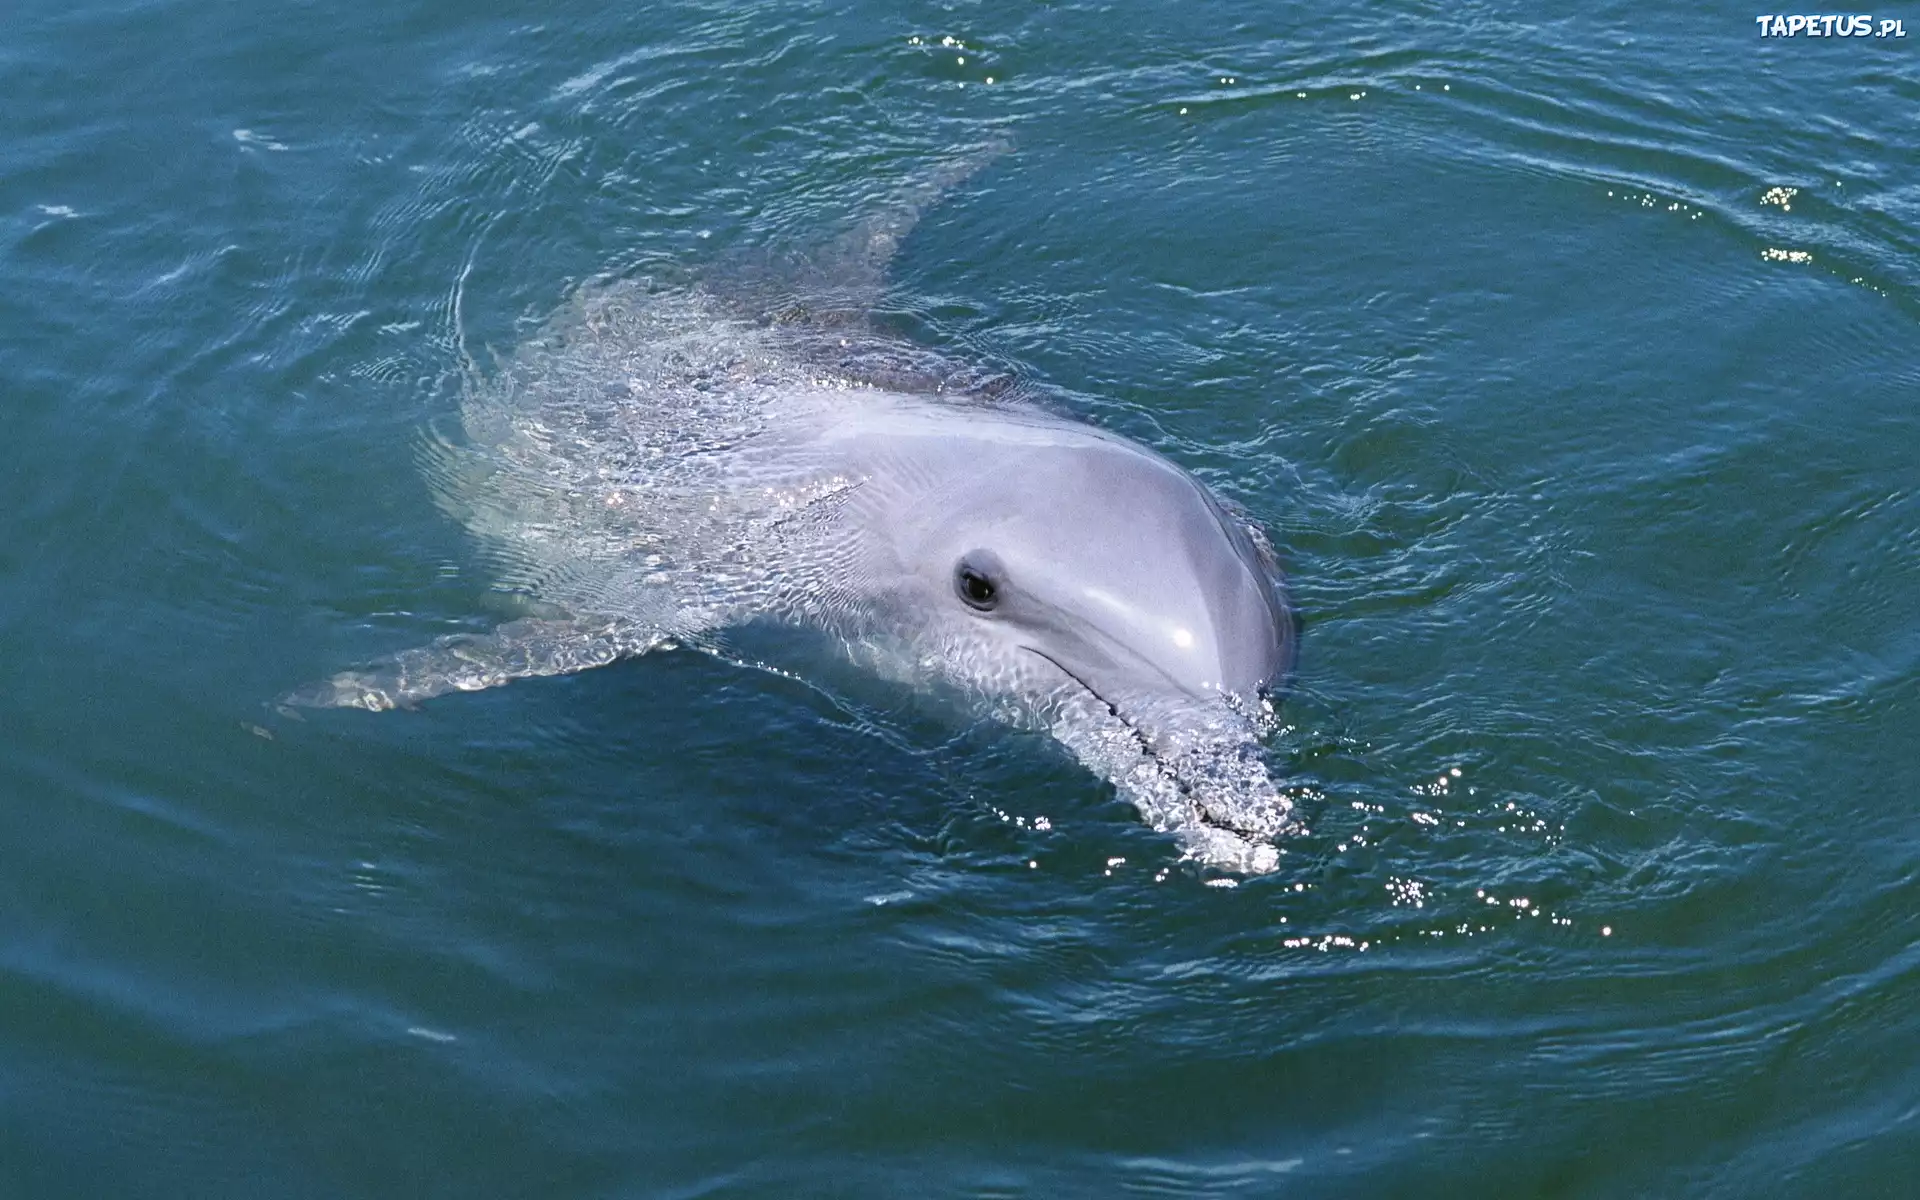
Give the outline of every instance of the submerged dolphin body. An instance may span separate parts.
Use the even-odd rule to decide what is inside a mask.
[[[468,380],[459,439],[434,439],[424,457],[440,503],[482,542],[507,589],[525,595],[541,612],[477,637],[454,637],[295,692],[291,703],[388,709],[447,692],[584,669],[674,643],[713,649],[718,631],[756,621],[817,630],[870,671],[963,693],[1007,721],[1047,729],[1095,773],[1114,782],[1154,827],[1175,832],[1191,858],[1231,871],[1265,872],[1278,860],[1271,838],[1295,829],[1290,801],[1274,787],[1260,756],[1266,691],[1290,669],[1294,632],[1280,575],[1265,537],[1176,465],[1142,446],[1011,397],[999,384],[877,330],[861,315],[878,296],[880,268],[927,202],[971,169],[964,163],[854,231],[799,290],[747,304],[703,288],[616,284],[584,291],[493,378]]]

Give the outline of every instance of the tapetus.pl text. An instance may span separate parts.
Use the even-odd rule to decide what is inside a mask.
[[[1769,15],[1755,17],[1761,37],[1906,37],[1902,19],[1876,19],[1869,15]]]

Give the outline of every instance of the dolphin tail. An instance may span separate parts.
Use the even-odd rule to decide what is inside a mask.
[[[568,674],[593,668],[672,644],[664,632],[623,622],[524,618],[501,625],[488,634],[445,636],[426,646],[404,651],[362,670],[343,672],[293,691],[280,700],[281,705],[301,707],[352,707],[375,711],[413,707],[421,701],[450,692],[483,690],[523,678]]]

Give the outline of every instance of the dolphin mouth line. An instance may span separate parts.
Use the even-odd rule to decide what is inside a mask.
[[[1190,803],[1196,818],[1200,823],[1232,834],[1250,842],[1259,842],[1263,840],[1257,833],[1220,820],[1209,814],[1194,794],[1189,784],[1170,768],[1165,758],[1156,750],[1148,736],[1125,716],[1118,707],[1085,680],[1050,654],[1029,646],[1023,646],[1027,651],[1048,662],[1099,702],[1138,742],[1144,756],[1161,768],[1163,774]]]

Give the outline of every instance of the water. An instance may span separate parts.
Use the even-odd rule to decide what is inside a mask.
[[[0,46],[0,513],[0,1194],[11,1196],[1906,1196],[1920,1164],[1920,465],[1920,27],[1897,39],[1760,39],[1750,13],[1643,13],[1632,6],[664,6],[60,6],[26,0]],[[1313,826],[1276,875],[1216,888],[1045,739],[680,653],[380,714],[277,715],[273,696],[346,665],[495,621],[485,567],[415,468],[422,429],[458,410],[463,349],[490,369],[586,280],[716,266],[744,249],[801,245],[881,194],[998,135],[1017,148],[927,216],[896,262],[898,318],[928,342],[1017,365],[1087,419],[1153,444],[1256,513],[1285,553],[1305,619],[1302,666],[1272,756]]]

